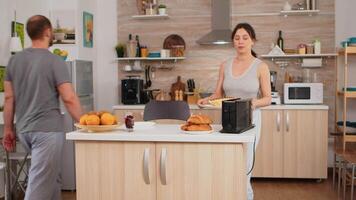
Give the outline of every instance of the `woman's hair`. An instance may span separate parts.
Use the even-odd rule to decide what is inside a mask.
[[[231,40],[233,41],[236,33],[238,29],[244,29],[249,35],[251,39],[255,41],[257,40],[256,37],[255,31],[253,27],[250,24],[246,23],[240,23],[236,25],[233,31],[231,36]],[[251,54],[255,57],[257,57],[257,55],[251,48]]]

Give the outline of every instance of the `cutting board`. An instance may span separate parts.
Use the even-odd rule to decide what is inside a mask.
[[[179,75],[177,78],[177,82],[173,83],[171,86],[171,90],[170,95],[172,100],[176,99],[175,98],[175,91],[177,90],[179,90],[177,91],[182,90],[184,95],[185,90],[185,82],[184,84],[181,80],[181,78]]]

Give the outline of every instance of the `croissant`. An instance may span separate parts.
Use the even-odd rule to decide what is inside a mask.
[[[193,124],[185,124],[181,126],[181,130],[188,131],[207,131],[212,130],[212,127],[210,125],[206,124],[197,125]]]
[[[194,124],[198,125],[203,124],[211,124],[212,122],[212,121],[208,116],[204,115],[191,115],[189,119],[186,121],[190,124]]]

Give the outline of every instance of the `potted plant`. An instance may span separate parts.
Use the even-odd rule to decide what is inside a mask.
[[[121,43],[120,43],[116,45],[115,48],[117,55],[117,57],[124,57],[125,51],[125,45]]]
[[[161,3],[158,7],[158,11],[159,15],[165,15],[166,13],[166,7],[167,9],[166,5],[162,4]]]

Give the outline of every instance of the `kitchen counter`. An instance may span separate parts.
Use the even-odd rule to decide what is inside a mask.
[[[323,110],[327,110],[330,108],[326,105],[288,105],[283,104],[279,105],[272,105],[261,108],[261,109],[265,110],[282,109],[298,109]],[[117,105],[113,106],[114,111],[115,110],[120,110],[135,109],[139,110],[140,109],[144,109],[145,105]],[[189,104],[190,109],[195,110],[203,109],[204,110],[215,110],[220,108],[201,108],[195,104],[193,105]]]
[[[222,134],[216,131],[221,129],[221,125],[213,125],[214,132],[206,135],[190,135],[182,133],[179,125],[169,124],[155,124],[154,126],[134,130],[133,132],[127,132],[123,129],[110,132],[96,133],[87,133],[80,131],[71,132],[66,134],[66,140],[74,140],[75,144],[76,181],[77,185],[76,200],[119,199],[146,199],[150,200],[167,199],[192,199],[203,200],[208,198],[231,200],[245,200],[247,196],[246,153],[247,143],[254,141],[254,128],[241,134]],[[198,199],[196,194],[200,194]]]
[[[89,133],[81,131],[77,131],[71,132],[66,134],[66,140],[79,140],[102,141],[129,141],[152,142],[183,142],[216,143],[242,143],[253,142],[254,138],[254,134],[255,128],[240,134],[224,134],[220,133],[221,127],[220,125],[213,125],[214,132],[209,134],[197,135],[192,135],[183,133],[180,129],[180,125],[164,124],[155,124],[155,125],[146,129],[136,130],[132,132],[127,132],[122,126],[117,130],[109,132]]]

